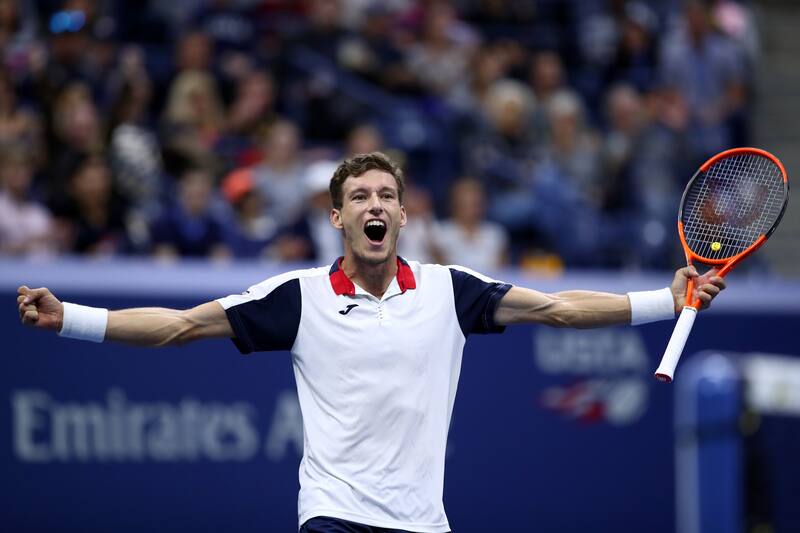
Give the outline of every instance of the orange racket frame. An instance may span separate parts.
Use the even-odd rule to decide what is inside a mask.
[[[785,211],[786,204],[775,222],[766,234],[761,235],[754,243],[741,252],[733,256],[721,259],[714,259],[703,257],[693,252],[687,244],[682,223],[683,207],[686,195],[690,188],[689,185],[700,175],[704,173],[720,159],[736,155],[755,154],[768,158],[777,165],[781,172],[788,194],[788,176],[784,166],[778,158],[765,150],[749,147],[743,147],[726,150],[714,156],[704,163],[686,186],[681,202],[681,207],[678,218],[678,231],[681,244],[683,248],[688,267],[692,265],[694,261],[713,266],[722,266],[717,275],[724,278],[733,268],[745,258],[763,245],[777,226]],[[694,287],[694,279],[690,278],[687,285],[685,305],[700,309],[700,299],[692,299]]]

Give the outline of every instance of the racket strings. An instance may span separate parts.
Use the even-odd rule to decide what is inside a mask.
[[[760,220],[758,215],[768,214],[769,210],[753,213],[757,199],[760,205],[767,205],[775,196],[774,190],[766,194],[773,197],[764,199],[764,191],[769,190],[752,184],[764,184],[768,167],[762,162],[744,161],[742,156],[738,160],[724,161],[710,170],[704,180],[700,182],[698,200],[689,221],[694,222],[697,244],[706,248],[703,254],[697,254],[713,258],[734,255],[747,247],[765,232],[760,227],[768,216],[762,218],[761,224],[752,224]],[[739,187],[733,188],[722,181],[738,179]],[[749,170],[751,174],[742,176],[742,172]]]
[[[754,212],[756,204],[768,206],[775,196],[774,191],[756,184],[764,184],[765,175],[765,164],[756,162],[756,166],[750,164],[752,176],[745,175],[743,179],[750,179],[750,183],[743,181],[742,170],[748,170],[748,165],[740,156],[739,161],[724,162],[710,171],[704,182],[700,184],[700,201],[697,205],[702,206],[702,210],[696,210],[693,220],[697,222],[696,235],[698,243],[703,249],[695,252],[711,258],[723,258],[741,252],[756,240],[765,231],[764,224],[768,217],[769,209]],[[719,180],[740,179],[735,188],[730,187]]]
[[[687,246],[696,254],[707,259],[724,259],[742,252],[768,231],[779,218],[785,202],[785,187],[782,171],[771,159],[757,154],[738,154],[720,160],[696,178],[685,196],[682,219]]]

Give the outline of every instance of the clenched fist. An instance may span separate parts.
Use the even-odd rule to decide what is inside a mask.
[[[60,330],[63,322],[63,307],[61,302],[46,288],[41,288],[31,289],[26,286],[22,286],[18,288],[18,295],[17,300],[20,318],[23,324],[46,329]]]

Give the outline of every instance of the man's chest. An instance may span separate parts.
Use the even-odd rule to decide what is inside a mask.
[[[386,376],[405,374],[422,374],[439,359],[450,360],[448,355],[458,345],[460,333],[452,299],[405,293],[383,300],[360,296],[353,297],[341,296],[304,302],[298,335],[293,351],[303,365],[343,376],[352,373],[367,373]]]

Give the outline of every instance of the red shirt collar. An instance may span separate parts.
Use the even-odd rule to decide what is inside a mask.
[[[355,285],[347,276],[341,268],[343,257],[339,257],[333,264],[329,272],[330,282],[334,292],[338,295],[342,295],[355,296]],[[407,290],[416,289],[416,281],[412,270],[404,258],[397,256],[397,273],[396,278],[402,294]]]

